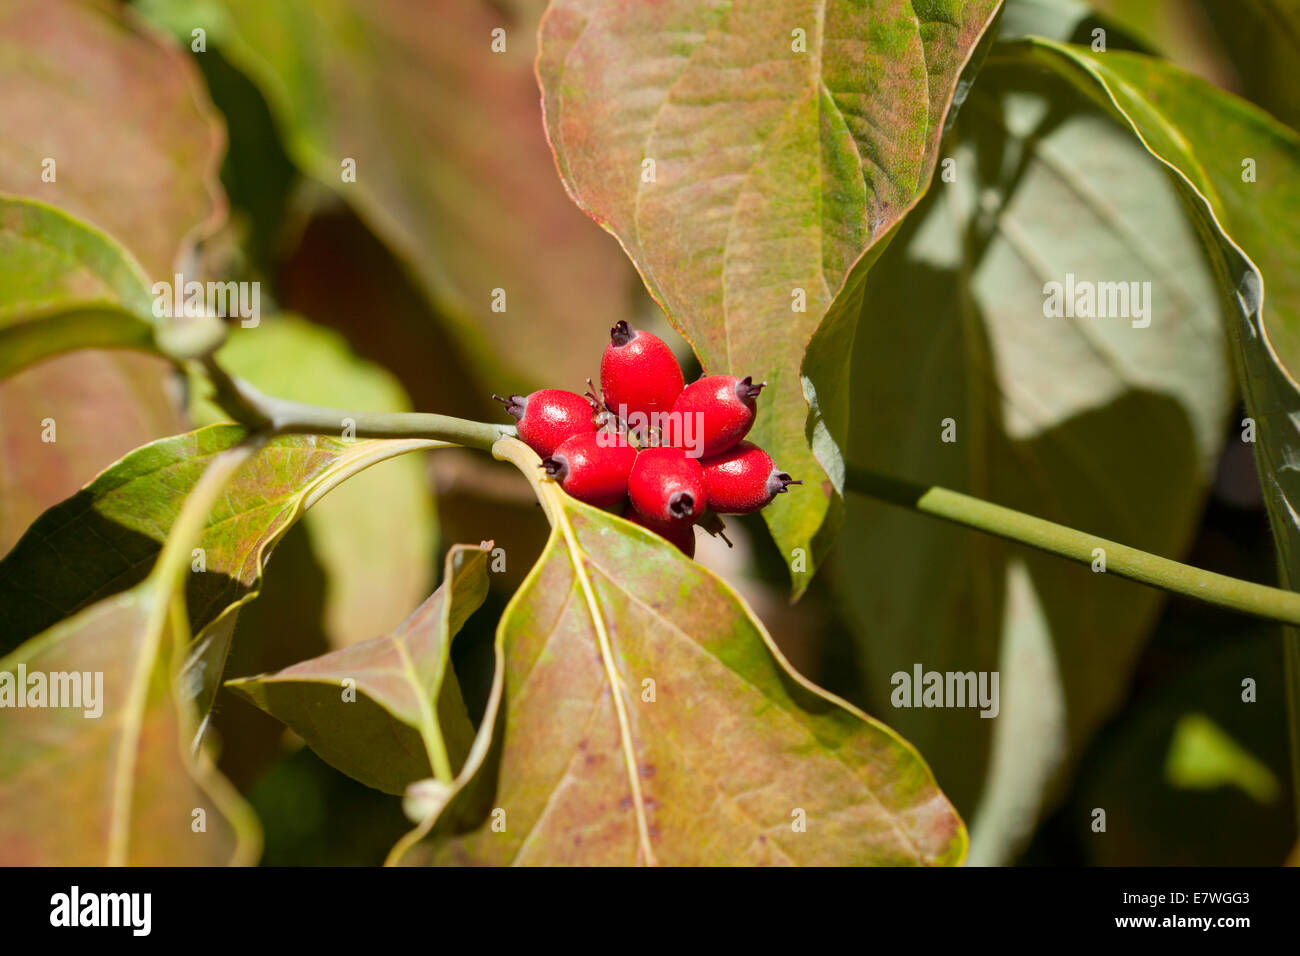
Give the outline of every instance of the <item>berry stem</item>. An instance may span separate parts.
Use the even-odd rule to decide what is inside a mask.
[[[217,403],[237,421],[253,430],[279,434],[296,433],[339,435],[345,418],[355,423],[355,435],[359,438],[427,438],[487,451],[501,438],[515,435],[515,426],[472,421],[433,413],[380,413],[338,409],[290,401],[266,395],[248,383],[230,375],[210,355],[199,362],[200,371],[212,382]]]
[[[1300,594],[1206,571],[958,492],[881,475],[864,469],[851,467],[847,470],[845,486],[848,490],[891,504],[981,531],[1087,565],[1094,563],[1094,549],[1103,549],[1107,573],[1233,611],[1293,625],[1300,625]]]

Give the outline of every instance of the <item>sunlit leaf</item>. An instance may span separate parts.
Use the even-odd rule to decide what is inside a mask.
[[[847,359],[860,303],[861,280],[889,232],[928,188],[943,130],[962,74],[1001,4],[995,0],[947,0],[922,4],[896,0],[866,4],[676,0],[659,3],[556,0],[543,23],[538,72],[543,86],[547,128],[565,182],[579,204],[619,239],[676,328],[692,343],[707,372],[754,376],[768,382],[753,435],[786,470],[807,482],[801,493],[787,495],[763,512],[802,592],[834,535],[842,507],[843,445],[847,430]]]
[[[1188,713],[1178,721],[1166,760],[1165,777],[1172,786],[1185,789],[1210,789],[1232,786],[1260,804],[1276,803],[1282,788],[1276,775],[1264,764],[1203,713]]]
[[[531,477],[554,528],[545,552],[503,615],[497,645],[505,663],[502,701],[484,716],[479,744],[492,735],[493,747],[471,785],[458,792],[424,839],[394,856],[401,863],[574,864],[940,864],[961,861],[966,831],[914,750],[892,731],[793,673],[750,610],[724,583],[649,532],[573,500],[538,476],[537,457],[518,441],[505,439],[496,450]]]
[[[0,197],[0,379],[51,355],[77,348],[118,346],[152,349],[151,302],[146,281],[138,266],[109,237],[54,208],[35,201]]]
[[[464,763],[475,734],[448,658],[451,639],[486,596],[488,548],[457,545],[448,552],[443,584],[393,632],[269,674],[228,681],[226,685],[298,732],[324,760],[355,779],[388,793],[402,794],[409,784],[440,774],[446,784]]]
[[[0,565],[0,651],[6,652],[66,616],[135,586],[149,573],[187,495],[214,457],[240,443],[246,432],[234,425],[218,425],[152,443],[129,454],[71,498],[42,514]],[[380,439],[350,442],[318,436],[275,437],[234,476],[212,512],[190,559],[193,572],[187,580],[187,601],[193,633],[201,639],[207,629],[257,594],[267,554],[288,528],[312,504],[336,485],[372,464],[411,451],[435,447],[440,443],[418,439]],[[195,697],[210,701],[227,648],[217,643],[189,676]]]

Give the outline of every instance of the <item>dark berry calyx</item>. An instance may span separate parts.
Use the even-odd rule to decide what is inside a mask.
[[[552,456],[543,460],[541,466],[545,471],[548,477],[552,479],[562,481],[568,475],[569,469],[568,461],[564,457]]]
[[[756,399],[767,383],[765,382],[754,384],[751,376],[746,376],[736,384],[736,391],[737,397],[742,401]]]
[[[636,333],[632,330],[627,322],[620,320],[615,326],[611,328],[611,343],[616,347],[621,347],[627,345],[636,338]]]
[[[788,473],[783,472],[773,471],[769,477],[767,483],[768,491],[773,495],[781,493],[785,493],[790,485],[803,485],[802,480],[793,480]]]
[[[689,492],[677,492],[670,497],[668,507],[670,514],[679,519],[685,519],[694,515],[695,505],[694,497]]]
[[[516,394],[511,394],[507,399],[493,393],[493,399],[502,403],[508,413],[517,420],[521,420],[525,415],[527,404],[527,398]]]

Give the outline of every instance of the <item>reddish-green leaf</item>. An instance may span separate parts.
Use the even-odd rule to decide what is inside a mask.
[[[0,789],[0,865],[211,865],[255,862],[260,841],[251,811],[213,767],[209,755],[192,745],[197,717],[188,693],[177,682],[189,639],[183,595],[190,545],[232,473],[252,451],[244,446],[214,459],[186,502],[171,539],[148,577],[136,586],[87,608],[0,660]],[[26,706],[14,706],[19,693]]]
[[[553,483],[538,478],[537,457],[518,441],[507,439],[497,449],[530,477],[554,527],[545,552],[503,615],[498,632],[498,652],[504,661],[503,690],[485,715],[476,749],[484,763],[469,786],[458,790],[445,811],[397,848],[392,859],[402,863],[764,864],[954,863],[965,854],[965,829],[914,750],[890,730],[792,672],[750,610],[723,582],[649,532],[567,497]]]
[[[596,372],[607,329],[616,321],[630,318],[632,273],[614,245],[571,206],[557,177],[542,129],[533,66],[536,26],[543,5],[535,0],[509,6],[478,0],[223,0],[197,11],[187,2],[152,0],[148,12],[183,35],[198,25],[261,87],[281,125],[289,155],[303,170],[338,192],[394,250],[412,265],[421,283],[488,380],[576,387]],[[355,181],[343,180],[345,159],[355,163]]]
[[[768,382],[753,436],[785,469],[807,482],[801,492],[784,496],[764,513],[802,591],[832,538],[841,506],[842,446],[847,428],[847,357],[860,302],[861,278],[893,226],[926,190],[959,78],[1000,5],[998,0],[887,1],[868,4],[670,0],[659,3],[556,0],[543,23],[539,68],[547,127],[565,182],[580,205],[618,237],[670,319],[694,346],[707,371],[755,376]]]
[[[191,64],[181,50],[109,4],[60,0],[5,0],[0,5],[0,183],[0,190],[43,200],[103,229],[129,249],[151,279],[170,279],[173,268],[191,249],[194,241],[224,214],[224,200],[216,177],[225,136]],[[53,161],[54,182],[44,180],[48,159]]]
[[[245,430],[234,425],[218,425],[148,444],[126,456],[76,495],[44,513],[0,564],[0,652],[6,652],[63,617],[138,584],[153,565],[188,494],[212,459],[241,442]],[[257,593],[266,556],[302,512],[337,484],[372,464],[411,451],[439,446],[438,442],[416,439],[381,439],[350,442],[320,436],[292,435],[275,438],[257,453],[230,482],[195,547],[187,590],[192,630],[199,637]],[[193,664],[193,693],[206,702],[215,691],[229,635],[226,630]]]
[[[225,204],[215,177],[225,137],[188,59],[172,44],[140,26],[116,4],[47,0],[0,1],[0,192],[49,202],[99,229],[127,249],[151,280],[171,280],[176,265],[186,266],[194,241],[222,216]],[[174,399],[167,394],[167,366],[127,353],[85,351],[48,360],[0,384],[0,423],[7,452],[0,461],[0,549],[5,549],[40,511],[67,496],[131,448],[184,428]],[[121,297],[125,268],[92,249],[77,249],[59,239],[59,230],[42,229],[34,238],[55,241],[72,256],[65,273],[48,275],[47,289],[99,296],[101,283]],[[56,422],[58,442],[43,440],[45,418]],[[97,322],[95,336],[80,345],[104,345],[102,322]]]
[[[73,494],[102,468],[156,437],[182,431],[186,426],[169,387],[167,362],[148,355],[87,349],[49,359],[0,382],[0,484],[0,553],[9,551],[32,520],[45,509]]]

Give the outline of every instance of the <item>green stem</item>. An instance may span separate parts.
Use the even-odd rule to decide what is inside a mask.
[[[1077,562],[1090,565],[1096,560],[1095,549],[1102,549],[1105,557],[1105,572],[1233,611],[1293,625],[1300,625],[1300,593],[1248,582],[1199,569],[958,492],[884,476],[863,469],[848,468],[845,487],[851,491],[1017,542]]]
[[[331,408],[290,401],[266,395],[249,384],[229,375],[209,356],[201,361],[201,369],[213,385],[217,402],[238,421],[258,431],[336,435],[343,431],[346,419],[351,421],[355,436],[365,438],[429,438],[487,451],[501,438],[515,435],[515,426],[472,421],[433,413],[376,413]]]

